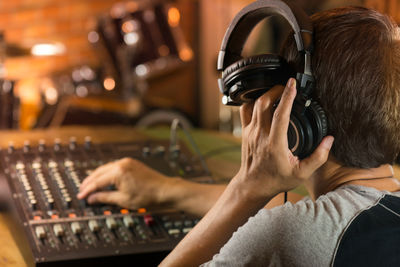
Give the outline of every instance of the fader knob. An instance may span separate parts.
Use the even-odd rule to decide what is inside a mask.
[[[142,152],[143,156],[145,157],[149,156],[151,151],[150,152],[150,148],[146,146],[147,147],[143,147]]]
[[[106,218],[106,223],[107,227],[111,230],[116,228],[117,226],[117,224],[114,218],[112,217],[108,217],[110,218]]]
[[[54,150],[56,151],[60,151],[61,147],[61,140],[58,138],[57,137],[54,141]]]
[[[30,144],[29,140],[25,140],[24,142],[23,151],[24,153],[28,153],[30,150]]]
[[[100,227],[97,221],[95,220],[89,220],[88,225],[91,232],[96,232],[100,230]]]
[[[123,217],[123,222],[126,227],[129,228],[134,226],[134,222],[131,216],[129,216],[127,215]]]
[[[69,141],[69,146],[70,150],[75,150],[77,145],[76,140],[76,138],[75,137],[71,137]]]
[[[46,237],[46,233],[45,230],[43,226],[38,226],[35,228],[35,232],[38,239],[43,239]]]
[[[61,224],[56,224],[53,226],[53,230],[56,236],[59,237],[63,236],[64,234],[64,230]]]
[[[42,152],[45,150],[45,140],[44,139],[40,139],[39,141],[39,145],[38,149],[41,153]]]
[[[181,151],[179,146],[177,145],[173,145],[175,146],[171,146],[170,149],[170,157],[173,159],[175,159],[179,158]]]
[[[11,140],[8,145],[8,153],[10,153],[10,154],[14,152],[15,149],[14,144]]]
[[[84,140],[84,145],[85,149],[88,149],[86,150],[90,149],[92,145],[92,141],[90,136],[86,136]]]
[[[154,150],[155,155],[159,156],[163,156],[165,153],[165,147],[163,146],[158,146],[155,150],[155,152]]]
[[[80,223],[78,222],[72,222],[71,225],[71,229],[74,234],[77,235],[81,233],[82,233],[82,228]]]

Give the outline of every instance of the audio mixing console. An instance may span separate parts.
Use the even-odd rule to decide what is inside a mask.
[[[123,262],[129,262],[131,266],[147,266],[156,264],[158,255],[165,256],[197,222],[197,218],[184,213],[167,209],[149,212],[143,209],[133,211],[107,205],[88,205],[85,200],[79,200],[75,197],[84,178],[97,167],[105,163],[125,157],[132,157],[169,176],[180,176],[194,181],[210,182],[209,174],[201,160],[182,145],[170,147],[168,142],[156,140],[126,143],[113,143],[93,144],[88,137],[83,144],[79,144],[72,138],[68,144],[62,144],[58,139],[50,147],[42,141],[32,147],[27,141],[22,148],[16,148],[12,145],[0,151],[0,160],[4,176],[9,184],[15,211],[23,229],[25,240],[29,247],[35,265],[68,266],[73,263],[81,263],[85,262],[85,266],[102,263],[109,265],[110,259],[121,266]]]

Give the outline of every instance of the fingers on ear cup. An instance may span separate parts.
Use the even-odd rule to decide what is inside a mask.
[[[314,101],[306,108],[304,99],[299,99],[297,96],[293,105],[288,133],[288,139],[289,147],[293,153],[301,159],[307,157],[312,153],[322,140],[323,137],[327,135],[327,119],[325,113],[320,105]]]
[[[230,96],[233,101],[239,103],[247,102],[257,98],[274,86],[280,84],[284,85],[290,77],[294,75],[294,73],[284,59],[278,55],[270,54],[265,54],[263,55],[258,55],[243,59],[240,60],[229,66],[223,71],[222,78],[225,90],[225,94]]]

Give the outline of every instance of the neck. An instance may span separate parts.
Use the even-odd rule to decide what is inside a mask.
[[[330,157],[326,163],[317,170],[306,184],[306,186],[312,198],[315,199],[322,195],[334,190],[344,184],[353,184],[366,186],[375,188],[379,190],[394,191],[400,191],[400,184],[398,180],[394,178],[394,174],[392,166],[388,164],[379,166],[378,168],[363,169],[344,167],[337,162],[331,157]]]

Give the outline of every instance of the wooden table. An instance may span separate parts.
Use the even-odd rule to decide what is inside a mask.
[[[130,127],[117,126],[95,127],[85,127],[77,126],[73,127],[54,128],[43,130],[37,130],[24,132],[20,131],[6,131],[0,132],[0,148],[6,148],[12,141],[15,147],[19,147],[23,145],[25,140],[29,140],[32,146],[37,144],[40,139],[45,140],[47,144],[51,145],[55,138],[59,138],[63,143],[68,142],[71,136],[76,137],[78,143],[83,143],[85,136],[91,136],[93,143],[137,141],[152,138],[160,139],[169,137],[169,130],[166,128],[144,129],[138,129]],[[238,170],[240,162],[240,140],[231,136],[209,131],[193,130],[192,134],[195,141],[198,145],[202,154],[208,154],[207,162],[215,180],[221,183],[228,181]],[[0,266],[9,267],[19,267],[30,266],[24,259],[8,226],[12,217],[4,210],[0,212]],[[0,183],[0,196],[4,195],[1,191],[2,186]],[[182,134],[177,136],[183,137]]]

